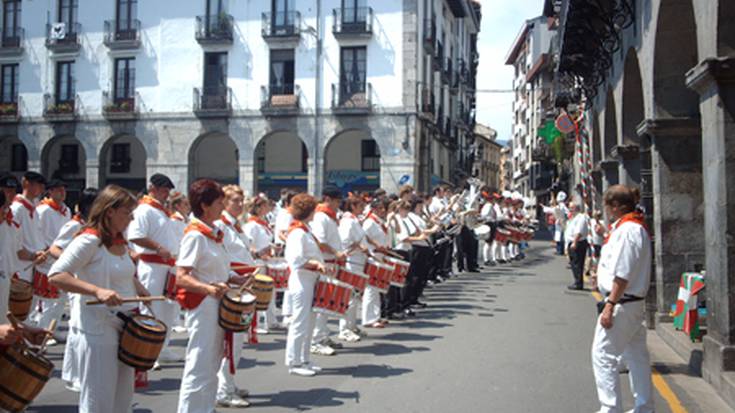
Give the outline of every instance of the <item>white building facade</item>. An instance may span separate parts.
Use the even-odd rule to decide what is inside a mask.
[[[423,120],[422,90],[430,86],[446,103],[469,114],[475,98],[449,90],[451,85],[468,89],[470,72],[454,85],[431,79],[424,83],[426,65],[436,60],[425,48],[425,27],[438,27],[451,48],[443,65],[460,66],[478,58],[472,54],[479,25],[479,9],[467,0],[407,0],[396,2],[361,0],[205,0],[170,2],[138,0],[67,0],[9,1],[3,2],[0,103],[0,170],[21,172],[27,168],[70,181],[72,191],[114,183],[138,190],[144,187],[146,177],[157,172],[167,173],[182,190],[196,178],[209,177],[225,183],[238,183],[248,191],[276,192],[284,187],[318,192],[325,183],[333,183],[346,190],[395,189],[402,184],[431,179],[420,176],[419,141],[427,122]],[[459,150],[448,145],[431,153],[447,162],[442,180],[450,178],[450,161],[460,157]],[[441,114],[446,118],[458,117],[458,109]],[[431,138],[439,143],[447,139],[437,133]],[[439,165],[423,170],[430,173],[441,169]]]

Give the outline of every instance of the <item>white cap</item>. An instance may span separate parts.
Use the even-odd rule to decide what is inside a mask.
[[[564,191],[560,191],[557,195],[556,199],[558,203],[559,202],[563,202],[567,199],[567,195]]]

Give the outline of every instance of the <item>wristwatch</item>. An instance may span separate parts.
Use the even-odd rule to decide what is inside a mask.
[[[611,304],[614,306],[618,304],[618,303],[613,301],[608,298],[606,298],[605,301],[606,303]]]

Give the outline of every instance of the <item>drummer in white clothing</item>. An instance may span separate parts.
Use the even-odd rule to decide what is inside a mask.
[[[134,212],[134,218],[128,229],[127,235],[138,258],[137,273],[142,284],[154,294],[159,295],[164,294],[169,278],[175,275],[175,257],[178,251],[178,237],[174,235],[170,212],[165,205],[168,199],[170,192],[174,187],[173,182],[166,176],[162,174],[155,174],[151,176],[147,195],[143,196]],[[177,304],[170,300],[152,302],[151,308],[154,315],[168,326],[172,326],[178,313]],[[159,361],[181,361],[181,356],[168,349],[168,341],[171,334],[167,334],[163,349],[159,357]],[[157,362],[153,369],[159,368]]]
[[[274,244],[278,246],[277,251],[282,251],[285,247],[285,243],[289,226],[293,220],[289,207],[291,200],[296,194],[292,191],[289,190],[281,195],[281,205],[277,210],[274,228]],[[284,327],[287,327],[290,321],[291,309],[291,304],[290,295],[287,289],[283,294],[282,312],[283,318],[282,323]]]
[[[131,219],[136,200],[127,190],[111,184],[101,191],[94,203],[87,224],[81,234],[74,238],[50,270],[49,282],[62,290],[96,298],[107,306],[79,306],[79,312],[72,312],[70,325],[79,331],[77,346],[78,355],[81,359],[80,368],[81,390],[78,410],[83,413],[99,412],[130,413],[132,406],[134,379],[134,369],[118,360],[119,337],[124,322],[116,316],[116,312],[129,313],[136,308],[137,304],[123,304],[122,297],[147,296],[148,292],[135,276],[135,265],[128,253],[127,242],[122,236]]]
[[[387,214],[387,201],[380,199],[376,199],[371,202],[370,211],[363,221],[362,226],[365,233],[364,244],[371,252],[384,254],[389,252],[391,246],[391,242],[389,237],[387,224],[384,220]],[[381,318],[381,296],[375,288],[368,286],[364,293],[362,305],[362,325],[366,327],[377,328],[383,328],[388,321]],[[398,311],[398,303],[400,299],[400,292],[397,287],[391,286],[386,297],[388,302],[391,307],[386,308],[386,317]]]
[[[634,413],[648,413],[654,411],[652,391],[650,359],[646,344],[645,301],[650,283],[651,271],[651,240],[645,225],[643,214],[635,210],[640,195],[637,190],[620,185],[613,185],[604,193],[604,205],[606,213],[612,224],[610,234],[602,249],[598,270],[598,284],[600,291],[606,298],[596,326],[592,349],[592,363],[602,412],[618,413],[623,411],[622,404],[623,399],[619,381],[619,366],[622,360],[628,368],[631,387],[636,399]]]
[[[17,252],[18,264],[18,271],[20,278],[33,283],[35,267],[43,264],[47,257],[46,250],[38,218],[35,212],[35,200],[44,192],[45,179],[41,174],[34,172],[25,172],[22,181],[22,193],[15,196],[10,208],[14,218],[14,222],[18,224],[20,233],[20,248]]]
[[[265,217],[271,212],[271,205],[269,199],[257,196],[252,199],[248,209],[249,216],[248,220],[243,229],[244,233],[248,240],[253,255],[259,265],[264,265],[266,261],[273,257],[273,247],[274,237],[273,230]],[[274,329],[278,327],[278,322],[276,317],[275,294],[273,294],[267,310],[263,312],[259,312],[262,316],[262,323],[259,319],[257,331],[258,334],[268,334],[270,329]]]
[[[46,185],[47,197],[43,199],[36,208],[38,218],[44,244],[47,248],[52,246],[61,229],[72,217],[70,209],[64,204],[66,197],[66,184],[59,180],[50,180]],[[34,307],[31,317],[38,326],[48,327],[53,319],[60,323],[66,301],[65,295],[45,287],[46,295],[39,295],[39,304]],[[54,260],[52,253],[45,262],[38,266],[35,277],[43,279],[42,284],[48,286],[47,275]],[[50,340],[50,345],[56,343]]]
[[[341,248],[347,256],[346,269],[350,271],[363,272],[367,258],[365,242],[365,233],[358,217],[362,214],[365,205],[363,200],[358,197],[351,196],[343,201],[342,208],[343,212],[339,226],[339,233],[342,244]],[[341,340],[350,342],[359,340],[359,332],[356,325],[357,311],[361,306],[361,297],[357,294],[353,293],[350,298],[348,309],[344,316],[339,323],[340,331],[338,337]],[[372,301],[377,301],[379,310],[380,297],[379,293],[374,287],[366,286],[365,293],[365,298]]]
[[[312,310],[315,286],[319,278],[319,274],[325,271],[322,255],[319,244],[307,224],[313,219],[317,201],[309,194],[299,194],[293,197],[290,208],[292,215],[294,219],[289,228],[285,250],[285,258],[291,271],[288,288],[292,301],[292,320],[289,324],[286,347],[285,362],[290,374],[302,376],[313,376],[321,369],[310,362],[310,345],[316,317]]]

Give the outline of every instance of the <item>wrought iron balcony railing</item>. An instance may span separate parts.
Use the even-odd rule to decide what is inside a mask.
[[[300,36],[301,13],[294,11],[289,12],[270,12],[262,14],[262,36],[267,39],[269,38],[290,37],[296,37]]]
[[[119,96],[115,97],[115,92],[110,93],[106,91],[103,94],[103,106],[102,111],[105,118],[109,120],[124,120],[135,119],[138,114],[138,103],[139,101],[137,92],[132,95],[123,97]]]
[[[141,41],[140,39],[141,25],[140,21],[136,19],[130,20],[109,20],[104,22],[104,44],[109,48],[114,50],[125,49],[135,49],[140,47]]]
[[[77,115],[78,97],[77,95],[68,99],[64,99],[48,94],[44,94],[44,101],[43,116],[49,121],[71,121],[75,120]]]
[[[301,92],[299,86],[294,84],[281,84],[277,85],[269,85],[261,87],[261,111],[270,115],[290,115],[298,113],[300,105],[300,98]]]
[[[335,37],[340,38],[363,37],[368,37],[372,35],[373,21],[373,9],[370,7],[365,7],[349,8],[346,7],[342,8],[337,8],[333,9],[333,33]]]
[[[81,27],[80,23],[62,23],[47,24],[47,28],[46,47],[50,50],[56,52],[78,52],[81,46],[80,41]]]
[[[194,88],[193,93],[193,110],[196,115],[200,117],[226,117],[230,115],[232,111],[232,93],[231,88],[224,86],[215,86],[211,87]]]
[[[233,42],[234,20],[232,16],[224,13],[200,16],[196,16],[196,40],[201,44],[230,44]]]
[[[368,112],[372,110],[372,85],[368,82],[340,82],[342,83],[332,85],[332,109],[336,112],[346,112],[353,113]]]

